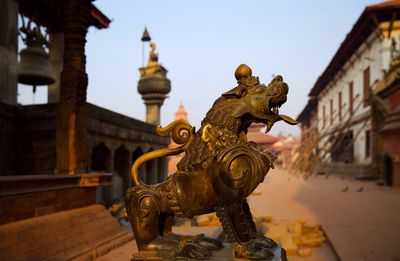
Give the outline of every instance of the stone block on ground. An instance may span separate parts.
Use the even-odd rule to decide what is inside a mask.
[[[304,257],[306,256],[310,256],[312,252],[308,247],[320,247],[326,240],[326,239],[319,225],[308,225],[304,220],[292,221],[272,221],[272,217],[266,218],[258,217],[256,219],[256,223],[259,229],[268,237],[281,244],[286,251],[288,255],[296,255]]]
[[[197,216],[195,217],[196,223],[199,226],[221,226],[221,224],[217,216],[216,217],[216,213],[209,213],[211,214],[206,214]]]

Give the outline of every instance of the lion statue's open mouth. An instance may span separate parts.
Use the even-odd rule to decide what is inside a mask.
[[[199,259],[206,258],[211,255],[210,251],[223,247],[220,242],[200,235],[192,237],[176,235],[171,232],[174,216],[191,217],[202,214],[216,212],[227,236],[233,243],[234,252],[236,257],[252,259],[267,259],[274,255],[277,245],[271,240],[257,233],[246,198],[263,180],[269,169],[273,166],[274,156],[264,151],[253,142],[248,142],[246,138],[247,129],[254,122],[266,123],[268,133],[275,122],[282,120],[292,125],[298,123],[288,116],[279,114],[279,109],[286,101],[289,88],[281,76],[276,76],[268,85],[260,84],[258,77],[253,76],[250,68],[242,63],[235,72],[238,85],[217,99],[202,121],[201,128],[197,131],[186,121],[178,120],[163,128],[157,127],[158,134],[164,136],[170,135],[173,141],[181,146],[177,148],[154,151],[143,155],[132,165],[132,177],[134,185],[126,194],[126,205],[139,250],[167,251],[167,257],[187,257]],[[139,166],[151,159],[185,152],[184,156],[177,166],[178,171],[168,177],[165,182],[155,185],[147,185],[142,183],[139,177]]]

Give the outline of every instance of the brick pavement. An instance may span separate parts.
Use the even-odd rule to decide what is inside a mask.
[[[382,261],[400,260],[400,190],[387,187],[379,186],[370,181],[360,181],[335,175],[312,176],[306,181],[302,178],[290,175],[285,171],[279,169],[270,171],[265,182],[259,186],[257,190],[262,195],[250,197],[249,201],[255,216],[260,216],[268,214],[279,220],[294,219],[300,219],[321,224],[330,241],[341,259],[345,261],[377,260]],[[358,191],[361,187],[362,191]]]
[[[285,170],[271,170],[264,183],[259,186],[254,194],[249,197],[250,206],[255,217],[259,217],[271,214],[274,220],[304,220],[308,223],[319,223],[331,242],[340,259],[346,261],[400,261],[400,191],[387,187],[377,186],[374,182],[358,181],[347,178],[343,179],[339,176],[328,175],[310,177],[307,181],[300,177],[289,175]],[[136,244],[132,241],[112,251],[96,261],[108,261],[129,260],[133,252],[137,251]],[[332,260],[330,250],[325,246],[314,250],[311,257],[304,258],[293,256],[289,257],[291,261],[323,261]],[[347,191],[341,192],[347,187]],[[362,192],[358,191],[362,187]]]

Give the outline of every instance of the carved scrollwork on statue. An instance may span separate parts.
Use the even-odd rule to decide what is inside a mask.
[[[292,125],[298,123],[288,116],[279,114],[279,108],[287,99],[288,87],[281,76],[276,76],[269,85],[260,84],[259,79],[251,75],[251,69],[245,65],[240,65],[235,73],[238,85],[217,99],[202,122],[201,128],[197,132],[187,121],[181,120],[173,122],[164,128],[158,127],[157,134],[164,136],[170,135],[172,140],[181,146],[176,148],[159,150],[142,155],[132,166],[133,187],[127,191],[126,204],[137,244],[140,252],[132,260],[143,258],[143,254],[153,250],[159,256],[164,252],[167,258],[192,258],[197,259],[208,258],[213,250],[222,248],[222,243],[202,235],[194,236],[184,236],[173,234],[171,230],[175,216],[190,217],[215,212],[220,220],[227,238],[233,243],[232,248],[236,257],[254,259],[273,260],[278,254],[281,260],[286,260],[284,251],[274,242],[257,231],[246,198],[263,180],[276,158],[246,138],[247,128],[254,122],[261,122],[267,125],[267,132],[278,121],[282,120]],[[178,165],[178,171],[168,177],[165,182],[155,185],[147,185],[142,183],[139,177],[139,166],[149,160],[160,157],[179,154],[186,153]]]

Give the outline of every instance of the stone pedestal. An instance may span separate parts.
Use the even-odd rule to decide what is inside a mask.
[[[208,226],[189,226],[184,225],[180,226],[172,226],[172,232],[177,234],[184,235],[194,235],[203,234],[208,237],[216,239],[223,242],[225,236],[223,232],[222,227],[218,226],[206,227]],[[140,261],[149,260],[153,261],[168,260],[193,260],[195,259],[183,258],[169,258],[169,251],[162,251],[158,252],[152,251],[144,251],[138,252],[135,243],[135,248],[132,257],[131,261]],[[231,243],[224,243],[224,248],[220,250],[212,251],[212,256],[206,260],[237,261],[243,261],[249,259],[235,258],[233,252]],[[282,254],[282,248],[279,243],[278,246],[274,251],[274,257],[266,261],[286,261],[286,254]]]
[[[159,261],[163,260],[167,261],[184,260],[194,260],[196,259],[184,258],[168,258],[170,251],[162,251],[158,252],[150,251],[142,251],[133,255],[132,261]],[[231,244],[224,243],[224,248],[216,251],[212,251],[212,256],[206,260],[225,261],[244,261],[249,259],[235,258],[234,256]],[[279,245],[274,251],[274,257],[270,257],[272,258],[265,261],[287,261],[286,256],[281,254],[283,248]]]

